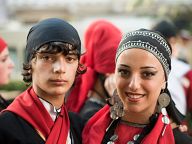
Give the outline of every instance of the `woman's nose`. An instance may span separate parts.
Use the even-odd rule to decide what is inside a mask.
[[[134,76],[131,77],[131,78],[128,86],[131,91],[135,91],[139,89],[140,85],[140,78],[136,75]]]

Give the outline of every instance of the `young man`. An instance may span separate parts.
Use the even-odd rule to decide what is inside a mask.
[[[84,70],[79,62],[81,47],[81,42],[78,34],[75,28],[64,20],[54,18],[50,18],[40,22],[31,28],[27,37],[27,43],[25,53],[25,61],[23,65],[23,78],[25,82],[31,83],[31,85],[25,92],[18,96],[10,106],[1,113],[0,118],[0,143],[13,144],[19,144],[23,143],[28,144],[36,143],[41,144],[59,144],[63,143],[70,144],[76,144],[81,143],[81,131],[82,127],[80,118],[72,113],[67,113],[64,103],[65,96],[68,90],[70,89],[74,82],[76,75],[83,73],[85,69]]]

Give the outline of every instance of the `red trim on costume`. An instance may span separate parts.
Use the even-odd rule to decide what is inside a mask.
[[[10,111],[16,114],[24,119],[32,125],[36,130],[41,132],[46,139],[46,144],[62,144],[66,142],[70,126],[69,117],[68,119],[68,114],[64,105],[62,106],[61,111],[58,117],[55,122],[51,119],[50,115],[45,108],[35,93],[32,87],[28,89],[15,99],[9,107],[3,111]]]

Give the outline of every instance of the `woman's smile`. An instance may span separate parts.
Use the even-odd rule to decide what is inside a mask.
[[[125,94],[129,101],[133,102],[137,102],[141,100],[141,98],[142,98],[146,95],[144,94],[135,93],[129,92],[125,92]]]

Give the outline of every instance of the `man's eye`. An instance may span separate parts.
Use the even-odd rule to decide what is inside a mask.
[[[66,60],[69,62],[73,62],[77,60],[77,57],[76,57],[68,56],[70,57],[66,57]]]
[[[52,58],[49,56],[43,56],[42,59],[46,60],[50,60]]]
[[[51,55],[43,55],[39,57],[41,58],[40,59],[44,60],[45,61],[54,61],[55,59],[55,57]]]

